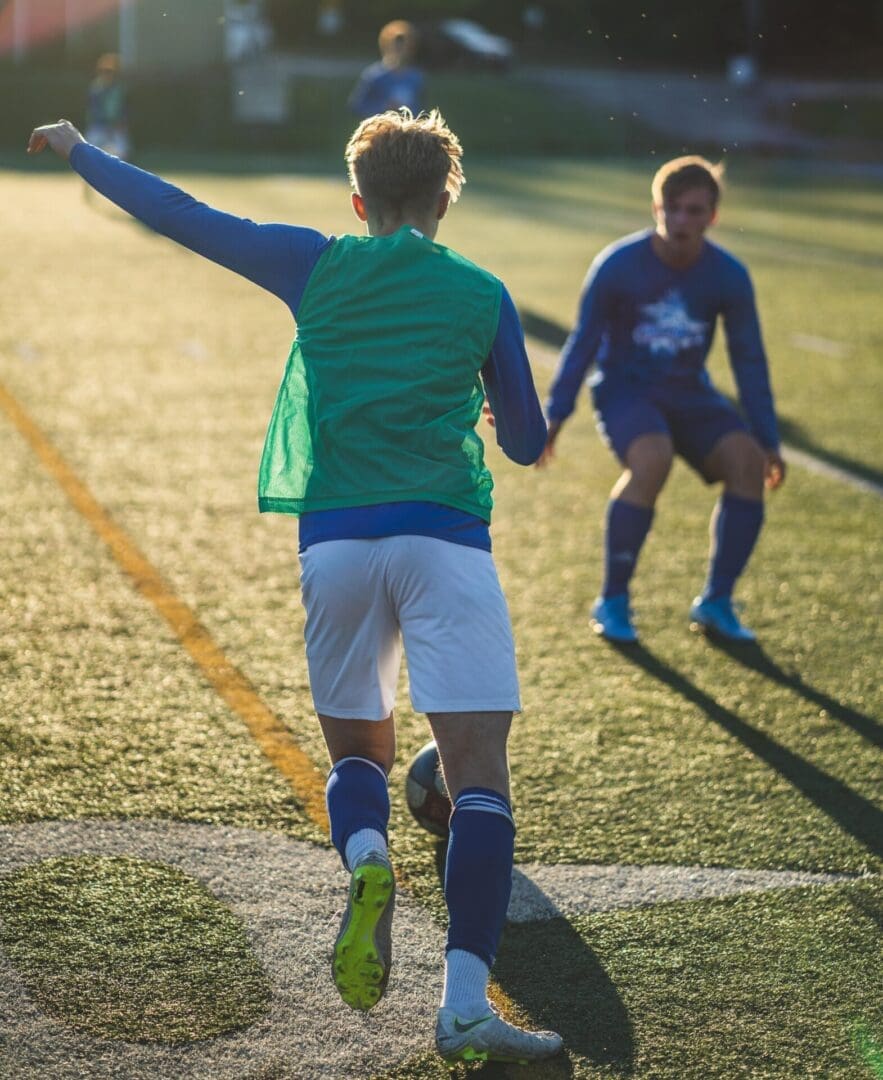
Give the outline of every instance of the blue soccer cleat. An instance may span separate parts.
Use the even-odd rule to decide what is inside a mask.
[[[638,642],[638,636],[631,619],[629,607],[628,594],[624,593],[611,597],[600,597],[593,606],[589,623],[596,633],[613,642],[631,644]]]
[[[700,629],[710,636],[715,636],[728,641],[747,643],[756,641],[756,634],[741,623],[734,609],[732,599],[727,596],[705,599],[700,596],[695,599],[690,613],[693,627]]]

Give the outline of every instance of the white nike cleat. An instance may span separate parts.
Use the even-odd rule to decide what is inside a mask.
[[[436,1030],[436,1045],[439,1053],[448,1064],[464,1061],[494,1061],[518,1064],[525,1064],[553,1057],[561,1050],[563,1043],[561,1036],[556,1033],[547,1031],[530,1032],[509,1024],[492,1011],[477,1020],[465,1021],[460,1019],[452,1009],[444,1007],[439,1009]]]

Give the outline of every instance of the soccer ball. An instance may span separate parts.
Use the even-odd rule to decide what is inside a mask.
[[[406,798],[409,809],[418,823],[429,832],[440,837],[447,838],[449,831],[448,823],[452,808],[442,775],[438,751],[435,741],[430,741],[417,753],[410,764],[406,780]]]

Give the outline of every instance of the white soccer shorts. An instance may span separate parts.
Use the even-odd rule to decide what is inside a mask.
[[[301,590],[306,613],[305,640],[311,687],[316,712],[333,718],[385,719],[393,709],[403,644],[407,660],[412,704],[417,712],[515,711],[521,708],[510,619],[491,553],[431,537],[407,535],[371,539],[332,540],[315,544],[301,554]]]

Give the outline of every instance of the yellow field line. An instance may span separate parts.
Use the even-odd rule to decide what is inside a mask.
[[[130,537],[110,516],[10,392],[0,382],[0,405],[75,507],[109,548],[116,562],[131,577],[136,589],[155,607],[210,683],[244,723],[266,757],[290,782],[309,819],[327,833],[328,823],[324,796],[325,778],[309,757],[298,745],[287,728],[261,699],[249,681],[225,655],[189,606],[177,597]]]
[[[104,542],[119,565],[131,578],[136,588],[162,616],[205,676],[231,708],[242,720],[264,754],[291,784],[308,817],[327,834],[328,824],[324,793],[325,779],[311,759],[297,744],[290,732],[261,699],[249,681],[222,652],[190,607],[176,596],[129,536],[109,515],[11,393],[0,383],[0,405],[75,507]],[[511,1016],[516,1012],[514,1005],[497,983],[490,983],[490,998],[500,1011]],[[404,885],[403,875],[397,875]]]

